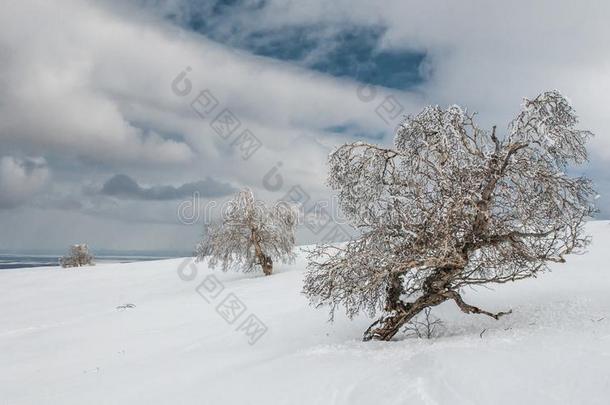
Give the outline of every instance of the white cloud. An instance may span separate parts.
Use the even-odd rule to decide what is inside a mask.
[[[232,50],[164,22],[135,13],[121,1],[62,0],[55,2],[40,0],[13,0],[4,5],[0,18],[0,145],[5,154],[46,156],[57,182],[59,173],[75,184],[86,180],[54,166],[77,160],[102,179],[121,171],[150,184],[175,184],[209,176],[238,185],[249,185],[261,191],[263,175],[280,160],[285,186],[272,199],[299,183],[313,195],[325,192],[325,149],[313,141],[322,137],[328,144],[344,142],[344,137],[329,138],[322,128],[349,123],[371,133],[391,130],[375,113],[375,108],[390,91],[381,89],[374,101],[365,103],[356,96],[358,83],[326,76],[279,62]],[[241,23],[272,29],[293,24],[343,26],[386,26],[381,46],[387,49],[414,49],[426,52],[431,75],[414,93],[393,91],[409,112],[415,113],[426,103],[450,104],[457,103],[479,111],[485,124],[497,123],[501,129],[518,108],[522,98],[555,87],[570,97],[584,124],[597,134],[591,149],[600,162],[610,161],[610,118],[606,112],[610,83],[608,7],[606,2],[522,1],[505,3],[476,1],[446,2],[337,0],[333,2],[270,0],[254,19],[240,14]],[[197,91],[210,88],[222,108],[229,107],[265,146],[247,162],[188,107]],[[170,81],[188,65],[194,90],[182,99],[171,92]]]
[[[199,89],[210,88],[225,107],[229,106],[244,121],[256,121],[276,130],[289,131],[299,126],[323,127],[355,117],[369,128],[377,126],[377,117],[355,97],[355,84],[338,81],[285,65],[234,52],[197,36],[142,20],[129,20],[85,1],[65,0],[62,7],[43,1],[12,2],[0,19],[1,44],[9,58],[2,67],[4,75],[2,96],[5,101],[0,107],[0,128],[5,141],[35,150],[109,161],[187,162],[192,156],[187,144],[193,144],[197,152],[211,156],[211,142],[201,139],[213,135],[188,109],[188,103]],[[187,65],[193,66],[194,93],[182,100],[171,93],[169,85],[172,79]],[[160,130],[184,132],[186,143],[161,139]],[[136,118],[140,120],[140,126],[157,125],[144,131],[133,125]],[[157,114],[160,110],[169,116],[161,123]]]

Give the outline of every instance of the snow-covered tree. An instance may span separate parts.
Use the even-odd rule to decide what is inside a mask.
[[[330,155],[330,185],[338,191],[341,208],[354,226],[362,230],[359,238],[341,246],[319,246],[310,252],[304,291],[314,305],[330,305],[332,314],[342,305],[350,317],[363,311],[372,316],[381,311],[381,316],[365,331],[364,340],[389,340],[411,319],[425,309],[452,299],[464,313],[484,314],[497,319],[509,312],[492,313],[464,302],[461,292],[465,287],[514,281],[532,277],[547,269],[549,262],[563,263],[565,255],[581,251],[590,241],[583,234],[584,223],[594,212],[594,191],[588,179],[566,173],[567,166],[587,161],[586,142],[592,133],[576,128],[577,118],[568,101],[556,90],[525,100],[521,111],[501,137],[494,127],[489,131],[476,126],[473,115],[455,105],[446,109],[430,106],[417,115],[406,119],[397,129],[394,148],[384,148],[360,142],[343,145]]]
[[[260,267],[266,275],[271,275],[273,270],[273,260],[280,260],[284,262],[291,262],[294,258],[293,250],[295,241],[294,235],[297,222],[297,212],[293,207],[285,203],[277,203],[271,209],[262,202],[255,199],[250,189],[243,189],[229,203],[228,207],[220,223],[209,227],[203,241],[199,243],[196,249],[197,258],[200,260],[209,255],[209,265],[213,268],[219,263],[223,271],[233,269],[248,272]]]
[[[59,259],[60,265],[65,268],[68,267],[78,267],[88,265],[94,265],[93,261],[94,259],[93,255],[91,255],[87,244],[76,244],[71,246],[68,255],[65,256]]]

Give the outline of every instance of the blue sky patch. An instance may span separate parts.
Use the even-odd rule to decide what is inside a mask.
[[[336,77],[347,78],[374,85],[403,90],[410,90],[425,80],[420,67],[425,58],[426,53],[410,50],[381,50],[379,45],[386,28],[380,26],[358,26],[342,24],[289,25],[278,28],[262,28],[251,23],[266,5],[265,1],[227,0],[199,3],[183,0],[178,8],[180,13],[167,13],[165,17],[185,27],[200,33],[217,42],[248,51],[254,54],[288,62]]]

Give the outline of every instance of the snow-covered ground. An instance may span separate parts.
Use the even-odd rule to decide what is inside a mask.
[[[595,240],[585,256],[569,256],[567,264],[554,266],[554,271],[535,279],[465,293],[469,302],[495,312],[512,308],[514,313],[498,321],[482,316],[461,314],[452,303],[445,303],[434,312],[446,321],[443,336],[432,340],[402,337],[392,342],[360,342],[360,336],[371,320],[363,318],[350,321],[339,315],[333,324],[326,323],[327,311],[311,308],[300,293],[305,262],[302,254],[293,266],[280,266],[272,277],[210,271],[201,263],[195,275],[187,267],[178,275],[182,260],[103,265],[79,269],[40,268],[0,271],[0,404],[414,404],[609,404],[610,396],[610,223],[597,221],[588,227]],[[253,313],[268,329],[253,345],[241,325]],[[242,303],[243,312],[231,325],[221,316],[228,302]],[[206,279],[205,287],[195,290]],[[214,284],[213,274],[221,284]]]

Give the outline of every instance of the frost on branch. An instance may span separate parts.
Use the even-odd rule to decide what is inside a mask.
[[[65,256],[59,259],[60,265],[65,268],[70,267],[78,267],[88,265],[94,265],[93,261],[94,257],[90,254],[89,249],[87,244],[77,244],[70,247],[70,252]]]
[[[224,272],[231,269],[249,272],[260,266],[266,276],[272,274],[274,260],[280,260],[284,262],[290,262],[294,260],[293,250],[295,241],[294,234],[297,223],[297,211],[286,203],[278,203],[272,208],[267,207],[263,202],[255,200],[252,192],[248,189],[243,189],[231,201],[220,223],[210,227],[203,241],[199,243],[196,249],[197,259],[201,260],[209,255],[209,265],[213,268],[219,264]]]
[[[329,185],[337,191],[342,210],[354,226],[360,229],[362,236],[344,246],[319,246],[310,252],[304,291],[314,305],[329,305],[332,313],[342,306],[350,317],[362,312],[373,316],[381,311],[379,319],[365,332],[364,339],[389,340],[419,312],[448,300],[454,301],[462,311],[498,318],[506,313],[492,313],[468,304],[462,299],[461,292],[465,286],[514,281],[535,276],[548,268],[548,262],[564,262],[565,255],[580,251],[589,243],[583,233],[583,226],[587,218],[594,214],[594,191],[589,179],[566,175],[567,165],[581,163],[587,160],[586,142],[592,133],[576,128],[577,117],[566,99],[558,91],[550,91],[524,103],[522,110],[502,136],[477,126],[471,114],[456,105],[445,109],[430,106],[415,116],[407,118],[397,130],[394,148],[385,148],[361,142],[343,145],[329,157]]]

